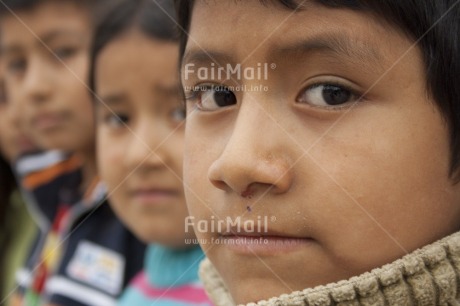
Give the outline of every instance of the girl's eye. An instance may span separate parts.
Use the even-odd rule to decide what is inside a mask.
[[[115,128],[120,128],[125,126],[128,124],[129,120],[128,116],[124,115],[114,114],[110,114],[109,116],[108,114],[104,120],[105,124],[106,124],[110,127]]]
[[[323,107],[329,107],[340,106],[347,103],[356,101],[359,97],[352,92],[352,91],[344,87],[339,85],[323,84],[317,84],[319,85],[314,85],[308,88],[299,95],[297,101],[301,103],[306,103],[314,106]]]
[[[204,111],[213,111],[223,107],[225,107],[237,104],[237,99],[235,95],[232,91],[225,87],[221,86],[201,86],[198,90],[194,90],[194,95],[186,100],[196,100],[196,104],[198,109]]]
[[[185,120],[186,114],[186,112],[184,108],[182,107],[178,107],[180,108],[175,109],[171,114],[173,121],[178,122],[183,122],[181,121]]]

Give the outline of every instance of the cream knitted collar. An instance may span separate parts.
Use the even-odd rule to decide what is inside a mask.
[[[435,306],[443,305],[448,306],[460,306],[460,231],[434,243],[417,250],[389,264],[348,280],[317,287],[287,294],[264,301],[248,304],[253,306],[258,305],[294,305],[317,306],[356,306],[360,305],[365,306],[410,306],[414,305]],[[235,305],[230,296],[221,278],[209,260],[205,259],[202,263],[200,269],[200,276],[208,294],[216,306],[226,306]]]

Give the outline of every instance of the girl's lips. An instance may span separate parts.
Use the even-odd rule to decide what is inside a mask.
[[[229,236],[220,236],[218,244],[224,245],[229,249],[236,253],[253,256],[255,255],[262,256],[272,256],[296,251],[309,246],[315,241],[310,238],[301,238],[291,237],[275,236],[237,235],[231,235]]]
[[[141,205],[157,205],[165,202],[175,198],[178,196],[178,193],[173,190],[151,189],[149,190],[139,190],[132,192],[132,196],[135,201]]]

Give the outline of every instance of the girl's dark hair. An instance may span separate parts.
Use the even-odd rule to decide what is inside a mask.
[[[179,33],[177,30],[175,17],[174,4],[172,0],[119,0],[108,9],[100,21],[96,26],[95,34],[91,50],[90,81],[90,88],[93,94],[96,91],[94,79],[95,75],[95,64],[99,55],[102,50],[109,42],[122,35],[131,29],[135,28],[153,39],[169,42],[179,42]]]
[[[427,88],[441,112],[449,129],[451,150],[451,162],[450,175],[457,184],[460,180],[460,50],[460,3],[456,0],[310,0],[327,7],[351,9],[371,14],[399,30],[412,40],[417,42],[422,53],[425,65]],[[194,0],[175,0],[179,26],[181,30],[180,43],[180,54],[182,58],[187,43],[190,26]],[[287,9],[296,9],[299,5],[300,0],[259,0],[264,4],[271,2],[279,3]]]

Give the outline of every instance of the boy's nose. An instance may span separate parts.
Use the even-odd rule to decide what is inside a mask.
[[[287,142],[287,136],[285,132],[263,108],[262,105],[256,105],[254,101],[248,101],[251,105],[241,107],[230,138],[219,158],[212,163],[208,172],[208,177],[212,184],[218,188],[228,192],[234,192],[244,197],[254,196],[258,193],[267,193],[278,194],[287,192],[290,188],[294,178],[289,155],[289,150],[286,150]]]

